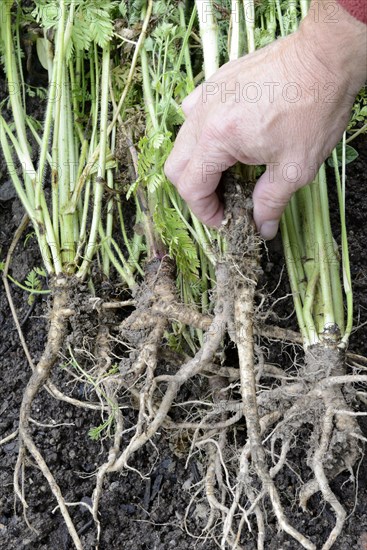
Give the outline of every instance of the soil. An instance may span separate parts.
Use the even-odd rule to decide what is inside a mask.
[[[144,474],[144,478],[133,471],[107,476],[100,505],[101,539],[99,549],[136,550],[183,550],[190,546],[210,550],[218,547],[214,541],[190,537],[184,530],[183,517],[192,496],[186,487],[200,479],[201,463],[194,458],[186,466],[186,460],[177,456],[168,442],[167,434],[163,429],[153,442],[135,455],[133,467]],[[56,400],[44,390],[37,397],[31,417],[40,424],[33,429],[35,441],[61,488],[66,501],[76,505],[69,509],[85,549],[95,548],[95,528],[86,505],[90,504],[95,481],[93,474],[107,457],[108,441],[96,442],[87,437],[89,429],[101,423],[99,413],[76,408]],[[0,447],[0,547],[5,549],[68,550],[74,547],[46,482],[32,460],[28,459],[24,474],[24,490],[28,505],[27,518],[32,530],[27,526],[19,503],[14,500],[13,473],[18,450],[17,438]],[[347,217],[354,290],[356,328],[349,348],[354,352],[367,356],[367,231],[367,195],[364,182],[367,165],[367,139],[365,135],[355,145],[361,155],[350,167],[348,176]],[[21,347],[4,291],[1,286],[0,303],[0,439],[16,430],[22,393],[30,375],[30,370]],[[367,549],[367,461],[366,457],[352,473],[343,473],[332,484],[332,489],[343,504],[349,515],[344,531],[334,546],[336,550]],[[318,496],[312,497],[307,515],[292,501],[296,475],[290,468],[285,468],[277,478],[286,512],[292,524],[312,539],[319,548],[334,525],[334,515],[328,507],[321,504]],[[12,293],[28,346],[35,362],[43,351],[47,329],[48,298],[39,298],[31,306],[25,292],[12,284]],[[13,236],[22,216],[22,209],[9,184],[5,167],[0,164],[0,259],[4,259]],[[264,276],[262,283],[270,292],[277,288],[273,298],[284,296],[289,290],[286,280],[280,240],[268,244],[268,251],[264,255]],[[23,280],[33,267],[42,265],[36,242],[29,227],[13,258],[11,272],[16,279]],[[265,547],[270,550],[297,549],[299,545],[277,529],[273,513],[267,514],[267,536]],[[189,529],[198,536],[205,522],[208,510],[204,502],[198,502],[192,507],[188,520]],[[71,388],[62,369],[55,367],[52,380],[63,391],[82,399],[85,387],[75,385]],[[292,300],[279,301],[276,311],[283,325],[296,329],[295,317],[287,317],[292,308]],[[289,348],[272,349],[270,360],[280,365],[288,364]],[[244,549],[256,549],[256,536],[247,532],[243,541]],[[292,451],[292,465],[295,469],[305,450],[300,447]],[[367,438],[367,421],[361,416],[360,426]]]

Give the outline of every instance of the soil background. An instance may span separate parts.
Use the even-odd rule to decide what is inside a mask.
[[[134,467],[147,476],[145,480],[135,472],[109,475],[106,480],[100,506],[100,517],[102,532],[100,550],[161,550],[195,548],[210,550],[218,547],[214,541],[188,537],[183,528],[183,518],[191,497],[186,487],[188,483],[200,479],[200,464],[193,459],[186,468],[185,458],[177,458],[163,429],[155,440],[135,455]],[[33,431],[35,440],[61,488],[67,502],[90,504],[95,480],[93,474],[106,457],[109,442],[93,442],[88,436],[89,429],[100,423],[99,413],[78,409],[55,400],[44,389],[36,400],[32,413],[33,420],[56,427],[36,426]],[[27,516],[33,530],[26,526],[19,502],[15,503],[13,488],[13,473],[19,445],[15,439],[0,447],[0,549],[71,550],[73,546],[60,514],[46,482],[32,460],[28,459],[25,474],[24,490],[29,507]],[[348,169],[347,218],[355,302],[355,330],[349,347],[353,352],[367,356],[367,245],[367,191],[365,174],[367,167],[367,137],[363,136],[355,145],[360,155]],[[30,370],[21,347],[2,285],[0,296],[0,439],[17,429],[19,409],[24,388],[30,376]],[[347,510],[349,517],[343,533],[334,546],[335,550],[367,549],[367,458],[355,468],[355,480],[349,472],[340,475],[332,484],[332,488]],[[319,549],[334,525],[334,515],[328,507],[321,504],[318,496],[311,498],[308,514],[303,514],[292,498],[296,477],[290,469],[285,468],[277,478],[286,512],[292,524],[312,539]],[[38,298],[33,306],[28,305],[28,295],[13,284],[12,293],[28,346],[36,362],[44,349],[49,305],[47,298]],[[0,156],[0,259],[4,261],[9,245],[24,213],[12,189],[3,160]],[[270,293],[277,287],[273,299],[289,293],[282,254],[280,239],[275,239],[264,253],[264,276],[261,283]],[[42,265],[37,245],[29,226],[12,260],[11,274],[21,282],[33,268]],[[87,508],[79,504],[69,509],[86,550],[94,549],[95,529]],[[277,529],[273,514],[268,512],[266,550],[299,549],[299,545]],[[84,399],[84,387],[75,385],[70,389],[62,369],[55,367],[52,380],[62,391]],[[198,534],[205,523],[206,507],[199,503],[192,510],[189,520],[190,529]],[[277,313],[284,318],[282,324],[296,329],[295,317],[286,318],[292,309],[291,298],[278,303]],[[289,363],[289,349],[280,347],[272,350],[269,360],[281,365]],[[243,541],[244,549],[256,549],[256,534],[246,533]],[[292,453],[293,465],[303,454],[301,446]],[[367,421],[361,416],[360,425],[367,438]],[[335,206],[333,205],[334,226],[339,227]]]

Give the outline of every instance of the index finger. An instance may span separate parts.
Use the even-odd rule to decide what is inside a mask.
[[[212,139],[210,135],[204,131],[196,145],[193,149],[191,157],[187,162],[184,169],[181,174],[176,174],[173,182],[176,186],[179,193],[187,203],[194,214],[205,224],[218,227],[223,219],[223,205],[220,201],[216,192],[222,173],[236,163],[236,159],[223,149],[220,143]]]
[[[180,176],[183,172],[192,155],[197,143],[199,123],[198,122],[197,117],[191,116],[185,120],[176,137],[173,148],[165,163],[164,169],[166,177],[176,186],[177,183]]]

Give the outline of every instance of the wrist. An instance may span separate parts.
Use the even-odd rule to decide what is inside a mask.
[[[333,74],[335,78],[345,82],[347,86],[347,92],[356,95],[365,82],[367,75],[367,61],[366,57],[367,45],[367,26],[353,17],[336,1],[332,2],[324,0],[313,0],[308,14],[301,24],[299,31],[302,41],[306,45],[308,52],[314,56],[322,64],[326,71]]]

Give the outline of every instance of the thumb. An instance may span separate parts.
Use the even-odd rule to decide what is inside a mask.
[[[295,163],[273,163],[268,165],[265,173],[261,176],[257,182],[253,193],[254,211],[254,220],[258,230],[263,238],[267,240],[273,239],[277,234],[280,218],[290,199],[295,191],[307,183],[302,176],[303,172],[299,164]]]

